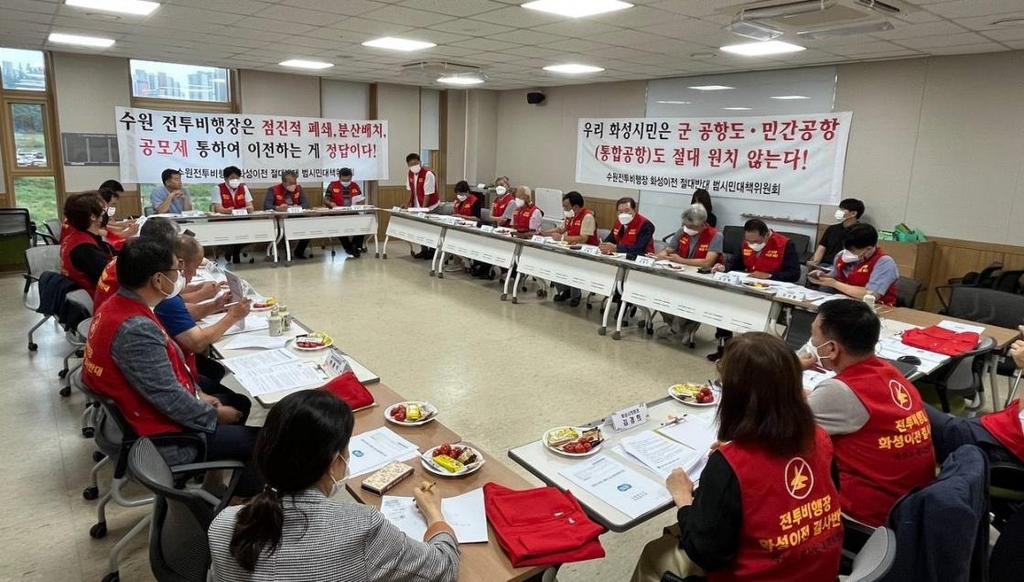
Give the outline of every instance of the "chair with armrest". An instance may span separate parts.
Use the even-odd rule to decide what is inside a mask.
[[[1021,548],[1024,544],[1024,512],[1019,511],[1010,517],[1000,530],[1000,534],[990,553],[989,570],[989,579],[995,582],[1013,580],[1019,580],[1024,572],[1024,552],[1021,552]]]
[[[845,578],[845,582],[875,582],[883,579],[891,569],[896,559],[897,548],[895,532],[887,527],[880,527],[874,530],[861,549],[853,558],[851,573]]]
[[[984,385],[983,380],[987,356],[995,349],[996,343],[991,336],[982,336],[975,348],[953,358],[951,362],[926,377],[926,381],[934,385],[938,393],[943,411],[950,412],[950,395],[963,397],[966,401],[973,401],[970,409],[976,409],[984,405]]]
[[[1008,463],[1004,462],[990,464],[990,482],[989,486],[990,508],[992,515],[992,526],[1001,532],[1014,515],[1023,513],[1024,505],[1024,466],[1019,463]]]
[[[28,350],[32,352],[37,351],[38,345],[34,343],[33,333],[55,314],[42,304],[40,290],[40,278],[44,272],[60,273],[60,265],[59,247],[54,244],[29,248],[25,252],[25,257],[28,268],[27,272],[23,274],[25,280],[24,291],[24,306],[44,316],[28,331]]]
[[[1001,272],[994,282],[992,288],[995,290],[1009,293],[1018,294],[1024,293],[1024,270],[1013,270]]]
[[[908,277],[900,276],[897,282],[897,297],[896,306],[901,307],[914,308],[917,297],[922,289],[922,283],[916,279]]]
[[[991,287],[995,281],[1003,267],[1002,263],[997,261],[989,264],[980,271],[974,271],[966,273],[963,277],[952,278],[947,280],[948,285],[957,285],[979,287]]]
[[[65,380],[73,369],[70,365],[71,358],[82,358],[84,354],[84,349],[86,342],[89,325],[81,325],[86,322],[90,324],[94,306],[91,295],[86,291],[80,289],[67,293],[65,314],[77,314],[72,321],[69,321],[65,331],[65,338],[72,347],[71,351],[63,358],[63,367],[58,375],[61,380]],[[60,390],[60,396],[65,397],[70,395],[71,387],[69,383]],[[87,438],[92,436],[86,433]],[[85,334],[79,333],[84,330]]]

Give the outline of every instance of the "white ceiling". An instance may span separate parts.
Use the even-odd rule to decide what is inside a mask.
[[[790,55],[750,58],[721,54],[717,47],[747,41],[723,29],[745,0],[629,0],[637,6],[624,11],[576,20],[520,8],[524,0],[162,0],[163,5],[148,17],[102,15],[63,5],[60,0],[1,0],[0,5],[0,46],[78,52],[230,68],[296,72],[277,65],[283,60],[298,58],[332,61],[337,66],[314,75],[358,81],[426,84],[422,80],[401,76],[401,64],[425,60],[443,60],[482,67],[491,80],[483,88],[505,89],[694,75],[897,58],[1004,51],[1024,48],[1024,26],[994,26],[995,20],[1024,16],[1024,0],[908,0],[918,8],[891,31],[802,42],[809,50]],[[103,35],[117,40],[113,48],[96,51],[47,44],[49,32]],[[437,47],[411,54],[363,47],[361,42],[385,35],[435,42]],[[542,66],[568,62],[592,64],[606,68],[601,74],[571,77],[543,72]],[[691,54],[718,51],[718,56],[694,58]]]

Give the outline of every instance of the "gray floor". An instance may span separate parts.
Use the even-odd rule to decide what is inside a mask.
[[[702,356],[713,349],[712,330],[703,330],[695,351],[645,336],[631,328],[619,342],[597,335],[599,312],[537,300],[530,289],[519,305],[499,301],[498,282],[480,281],[454,272],[442,280],[427,277],[427,263],[409,258],[404,243],[392,243],[389,260],[345,260],[343,251],[334,259],[317,249],[317,257],[286,268],[261,263],[236,267],[263,294],[277,296],[302,322],[331,333],[348,353],[380,375],[385,383],[409,398],[427,399],[441,408],[443,421],[468,440],[480,445],[535,483],[539,482],[510,462],[504,454],[509,448],[536,439],[550,426],[591,420],[613,410],[662,397],[671,383],[703,380],[713,376],[715,367]],[[28,354],[24,333],[38,318],[23,307],[21,276],[0,277],[0,321],[7,333],[0,341],[6,388],[0,392],[0,437],[6,456],[0,488],[0,579],[98,581],[106,571],[106,552],[144,513],[145,509],[109,508],[107,539],[93,541],[87,532],[95,520],[95,502],[84,501],[80,491],[87,484],[94,444],[80,435],[81,395],[60,399],[57,375],[68,346],[55,327],[46,324],[37,335],[38,353]],[[602,536],[607,558],[563,567],[558,579],[565,581],[626,580],[642,547],[675,518],[669,513],[627,533]],[[122,556],[121,580],[151,580],[145,543],[142,538]],[[108,489],[109,470],[101,478],[101,492]]]

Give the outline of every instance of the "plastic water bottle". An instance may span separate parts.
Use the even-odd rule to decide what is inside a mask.
[[[268,335],[271,337],[278,337],[283,335],[282,318],[277,307],[275,307],[272,311],[268,319]]]
[[[281,318],[281,326],[283,332],[289,332],[291,329],[291,322],[292,318],[288,309],[286,305],[281,305],[279,314]]]
[[[869,292],[864,295],[863,299],[864,303],[868,305],[874,311],[876,304],[876,299],[873,293]]]

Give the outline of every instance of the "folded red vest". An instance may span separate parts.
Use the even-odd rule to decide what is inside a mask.
[[[563,492],[554,487],[546,487],[520,491],[509,489],[493,483],[486,483],[484,488],[486,515],[494,530],[496,538],[509,557],[513,567],[552,565],[601,558],[606,555],[598,537],[605,529],[588,518],[576,499],[568,492]]]
[[[949,356],[958,356],[975,348],[980,338],[979,334],[972,332],[957,332],[936,326],[932,326],[927,328],[906,330],[902,336],[902,342],[909,346]]]
[[[346,371],[346,372],[332,379],[319,389],[324,390],[332,394],[345,401],[353,411],[368,407],[374,403],[374,399],[372,395],[358,379],[352,371]]]

